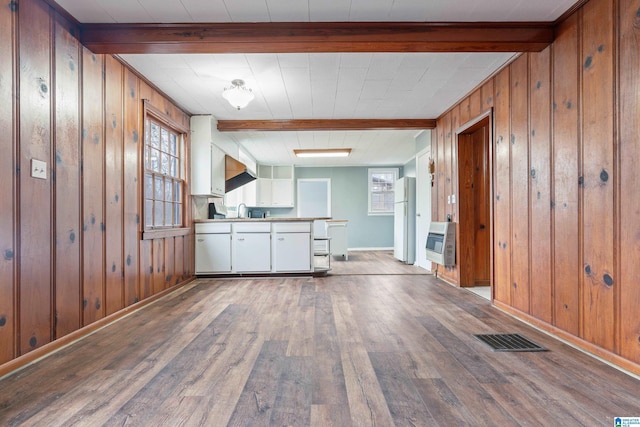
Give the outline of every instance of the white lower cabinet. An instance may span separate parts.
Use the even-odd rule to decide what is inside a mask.
[[[311,268],[311,253],[310,248],[311,246],[310,233],[276,233],[274,237],[274,268],[275,272],[308,272]]]
[[[229,224],[196,224],[195,247],[195,268],[196,274],[219,273],[226,273],[231,272],[231,228]]]
[[[195,266],[196,274],[201,273],[219,273],[231,271],[231,234],[203,234],[196,236],[196,249]]]
[[[307,272],[312,269],[311,260],[311,222],[304,222],[302,223],[273,223],[273,230],[274,235],[272,248],[274,267],[274,272]]]
[[[312,257],[312,241],[311,222],[303,221],[299,222],[257,221],[249,220],[233,222],[208,222],[196,224],[196,235],[195,254],[196,274],[235,273],[290,273],[313,272]]]
[[[233,250],[232,254],[233,264],[233,271],[240,273],[263,272],[271,272],[271,224],[267,222],[240,222],[233,224]]]

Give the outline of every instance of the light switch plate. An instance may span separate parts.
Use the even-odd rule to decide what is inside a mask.
[[[31,176],[34,178],[43,179],[47,180],[47,163],[36,159],[32,159],[31,162]]]
[[[447,198],[447,204],[451,204],[451,195],[448,195]]]
[[[451,203],[454,204],[456,203],[456,196],[457,195],[453,194],[451,196]]]

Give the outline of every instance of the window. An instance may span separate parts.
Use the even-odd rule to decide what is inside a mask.
[[[173,124],[160,113],[156,112],[149,106],[145,104],[144,144],[144,229],[151,230],[183,227],[184,211],[184,131],[178,130],[179,125]]]
[[[369,200],[369,215],[391,215],[394,211],[394,191],[395,183],[398,178],[398,168],[390,168],[388,169],[369,169],[368,178]]]

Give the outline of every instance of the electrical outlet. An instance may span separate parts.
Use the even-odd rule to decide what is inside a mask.
[[[39,179],[47,179],[47,163],[36,159],[31,159],[31,177]]]

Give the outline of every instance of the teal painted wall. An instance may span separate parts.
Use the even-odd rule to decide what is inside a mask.
[[[409,177],[416,177],[416,159],[414,158],[408,162],[403,166],[404,176]]]
[[[368,216],[368,167],[295,167],[295,179],[331,178],[331,200],[332,218],[348,220],[348,248],[393,248],[393,216]],[[293,209],[292,212],[272,212],[272,215],[295,216],[297,210]],[[403,168],[399,166],[399,177],[403,176]]]
[[[419,153],[424,150],[430,147],[431,141],[431,130],[425,130],[416,136],[416,153]],[[415,157],[407,162],[403,167],[404,172],[404,176],[412,177],[416,177],[416,161]]]
[[[416,153],[420,153],[423,150],[431,146],[431,130],[425,130],[416,136]]]

